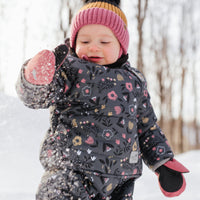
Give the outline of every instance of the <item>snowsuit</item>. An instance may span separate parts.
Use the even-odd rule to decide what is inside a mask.
[[[150,100],[145,79],[141,73],[135,69],[131,68],[127,58],[121,58],[114,64],[107,66],[102,66],[68,55],[65,59],[61,67],[57,68],[53,81],[48,85],[33,85],[26,81],[24,77],[24,68],[27,63],[24,64],[17,85],[17,91],[19,96],[26,106],[34,109],[45,108],[50,108],[51,118],[50,120],[51,126],[46,135],[41,148],[40,159],[43,166],[46,171],[42,179],[37,195],[37,200],[58,200],[74,199],[89,200],[94,199],[131,200],[133,192],[134,182],[142,173],[142,158],[147,165],[153,169],[172,158],[173,154],[164,135],[156,123],[156,118]]]

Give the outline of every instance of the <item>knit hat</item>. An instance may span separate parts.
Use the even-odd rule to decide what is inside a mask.
[[[85,25],[92,24],[98,24],[103,25],[111,29],[114,34],[120,43],[122,53],[126,55],[127,53],[129,42],[129,34],[127,28],[127,20],[125,15],[119,7],[119,5],[118,5],[120,1],[103,0],[91,0],[81,8],[73,19],[71,26],[70,46],[75,49],[76,42],[76,38],[77,34],[81,27]]]

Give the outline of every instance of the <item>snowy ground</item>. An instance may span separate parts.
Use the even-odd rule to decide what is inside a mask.
[[[40,144],[48,127],[49,114],[47,110],[33,110],[26,108],[17,98],[6,96],[0,93],[0,171],[0,200],[33,200],[35,199],[34,195],[37,189],[43,171],[38,159]],[[180,197],[172,198],[175,200],[200,200],[199,184],[200,176],[199,170],[200,168],[200,151],[191,151],[175,157],[190,169],[190,173],[186,175],[187,187],[185,192]],[[136,183],[134,196],[136,200],[164,200],[169,198],[164,197],[160,191],[157,182],[157,177],[150,171],[145,166],[143,175]]]

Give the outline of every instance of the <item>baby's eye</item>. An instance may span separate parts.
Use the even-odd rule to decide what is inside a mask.
[[[81,41],[81,43],[86,44],[90,43],[88,42],[90,41]]]
[[[102,44],[109,44],[111,42],[107,41],[101,41]]]

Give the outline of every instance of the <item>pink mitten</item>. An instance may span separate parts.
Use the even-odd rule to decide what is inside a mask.
[[[158,175],[159,185],[160,183],[160,188],[164,195],[168,197],[174,197],[179,195],[184,191],[186,186],[186,182],[184,177],[182,173],[187,173],[190,171],[175,159],[172,159],[164,164],[157,169],[156,170],[156,174]]]
[[[55,67],[56,61],[55,56],[53,52],[49,50],[42,50],[42,51],[35,55],[28,63],[25,69],[25,79],[29,82],[36,85],[43,85],[51,83],[52,82],[55,71]]]

